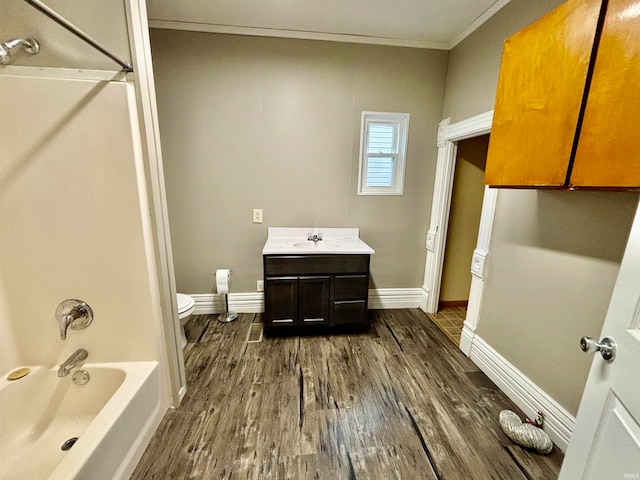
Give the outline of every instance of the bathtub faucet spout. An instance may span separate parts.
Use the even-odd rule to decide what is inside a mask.
[[[76,367],[80,367],[86,360],[88,356],[87,350],[83,349],[78,349],[66,360],[59,366],[58,373],[58,377],[64,377],[68,375],[72,369]]]

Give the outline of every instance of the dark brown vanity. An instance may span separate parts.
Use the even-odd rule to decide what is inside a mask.
[[[267,332],[275,334],[306,327],[367,326],[367,309],[370,255],[358,254],[349,255],[341,254],[323,254],[293,255],[263,255],[265,295],[265,327]]]
[[[270,334],[284,334],[317,331],[336,331],[340,326],[365,328],[368,323],[367,312],[370,256],[376,252],[360,239],[358,228],[304,228],[270,227],[267,241],[262,251],[263,260],[265,309],[265,333]]]

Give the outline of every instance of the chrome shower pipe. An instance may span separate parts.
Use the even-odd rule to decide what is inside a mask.
[[[124,71],[128,72],[132,72],[133,68],[130,62],[124,61],[113,54],[98,42],[79,28],[70,22],[65,18],[39,0],[23,0],[32,6],[70,32],[121,66]]]
[[[30,54],[37,54],[40,49],[39,43],[33,38],[22,39],[21,37],[16,39],[13,39],[0,43],[0,64],[4,65],[8,65],[12,63],[12,57],[18,53],[24,51]]]

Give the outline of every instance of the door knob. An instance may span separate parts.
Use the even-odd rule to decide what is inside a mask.
[[[615,359],[616,349],[615,341],[609,337],[604,337],[599,344],[595,339],[586,336],[581,338],[580,343],[580,347],[584,353],[593,353],[600,352],[605,361],[611,362]]]

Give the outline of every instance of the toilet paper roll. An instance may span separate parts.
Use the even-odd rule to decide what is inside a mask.
[[[231,283],[231,279],[232,271],[228,269],[218,269],[216,272],[216,278],[217,294],[228,294],[230,290]]]

